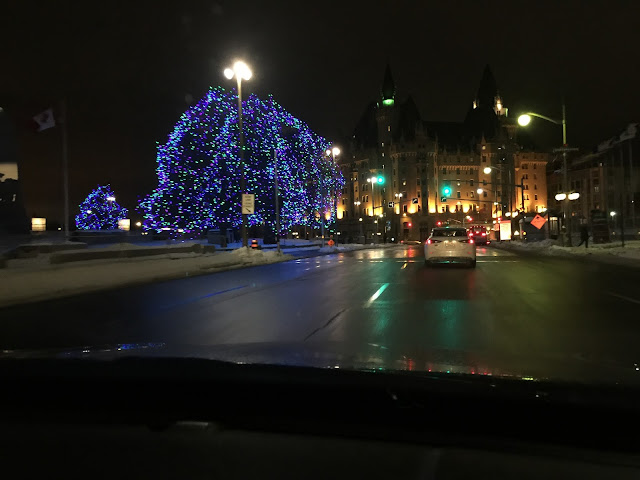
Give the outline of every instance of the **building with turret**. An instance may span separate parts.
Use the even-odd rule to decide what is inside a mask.
[[[510,118],[489,66],[485,67],[476,96],[472,101],[463,122],[445,122],[424,120],[410,95],[400,102],[390,68],[386,66],[379,98],[368,105],[355,128],[349,145],[340,159],[342,172],[347,182],[338,209],[338,232],[345,237],[370,241],[424,240],[436,224],[485,224],[491,227],[497,219],[513,218],[526,213],[545,212],[547,199],[545,169],[549,154],[526,148],[518,141],[518,124]]]

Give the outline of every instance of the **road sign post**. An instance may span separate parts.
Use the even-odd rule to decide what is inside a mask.
[[[242,215],[250,215],[255,213],[255,194],[242,194]]]

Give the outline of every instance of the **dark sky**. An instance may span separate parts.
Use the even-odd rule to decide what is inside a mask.
[[[111,183],[125,206],[133,208],[136,197],[148,193],[155,183],[155,142],[162,142],[190,100],[200,98],[210,85],[232,86],[221,73],[235,58],[243,58],[252,68],[255,76],[245,84],[246,91],[265,96],[270,93],[286,108],[331,140],[350,133],[367,103],[377,98],[386,62],[390,63],[400,97],[412,94],[425,119],[462,121],[478,86],[484,65],[490,63],[505,103],[512,114],[525,109],[559,117],[562,96],[566,96],[569,142],[587,148],[623,129],[630,121],[640,121],[639,4],[635,1],[514,0],[506,1],[240,1],[112,1],[96,2],[15,0],[3,7],[0,56],[0,105],[11,114],[18,130],[20,162],[28,213],[54,216],[61,197],[60,140],[58,128],[35,135],[23,128],[30,116],[65,95],[69,102],[70,155],[73,208],[97,183]],[[532,131],[546,147],[560,141],[560,128],[537,122]]]

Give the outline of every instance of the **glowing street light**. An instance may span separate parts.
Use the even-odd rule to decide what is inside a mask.
[[[109,196],[105,199],[110,202],[114,202],[116,200],[115,196]]]
[[[326,154],[329,156],[333,156],[335,161],[335,156],[338,156],[340,153],[341,152],[339,148],[338,147],[334,147],[330,149],[328,149],[326,150]]]
[[[571,192],[573,193],[569,193],[568,198],[570,200],[577,200],[580,196],[581,195],[577,192]]]
[[[529,125],[529,124],[531,121],[531,116],[528,114],[523,114],[518,117],[518,124],[523,127]]]
[[[477,194],[481,195],[483,193],[483,189],[482,188],[478,188],[477,190]]]
[[[617,213],[615,211],[611,211],[610,214],[611,217],[615,217]]]
[[[492,168],[490,167],[485,167],[483,171],[486,174],[490,174],[492,172]]]
[[[566,199],[567,197],[568,196],[564,193],[559,193],[555,195],[556,202],[557,201],[562,201]]]
[[[241,170],[240,186],[241,194],[245,195],[246,183],[244,164],[244,137],[243,128],[242,105],[242,80],[248,80],[252,77],[252,73],[249,67],[243,61],[236,61],[232,68],[226,68],[223,73],[227,79],[231,79],[235,76],[237,82],[238,104],[238,120],[239,132],[240,154],[240,172]],[[245,214],[241,214],[242,222],[242,241],[243,247],[247,247],[248,243],[247,232],[246,226],[247,222]]]

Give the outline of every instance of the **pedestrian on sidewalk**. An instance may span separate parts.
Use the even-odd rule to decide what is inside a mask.
[[[585,224],[581,226],[580,231],[580,240],[581,240],[578,246],[581,246],[584,242],[585,244],[585,248],[588,248],[589,236],[589,232],[588,225]]]

